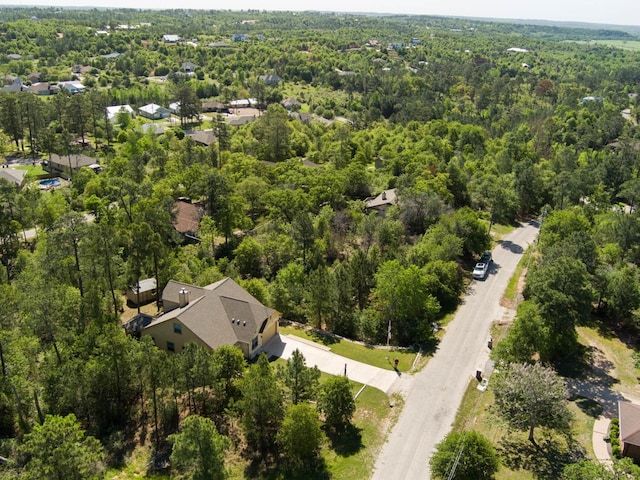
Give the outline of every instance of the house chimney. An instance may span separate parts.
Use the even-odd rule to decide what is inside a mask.
[[[179,292],[179,308],[182,308],[189,304],[189,292],[184,288],[182,288]]]
[[[383,191],[382,194],[382,200],[386,200],[387,199],[386,192],[387,191]]]

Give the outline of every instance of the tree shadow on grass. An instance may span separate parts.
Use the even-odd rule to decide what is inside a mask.
[[[248,464],[244,470],[244,478],[249,479],[272,480],[279,480],[283,479],[292,480],[329,480],[331,477],[324,459],[320,457],[306,462],[302,465],[292,466],[283,461],[276,461],[266,464],[259,459],[255,458]]]
[[[361,429],[351,424],[350,424],[342,431],[338,432],[327,429],[326,434],[331,444],[331,448],[339,455],[343,457],[347,457],[358,453],[363,447]]]
[[[503,463],[512,470],[525,470],[531,472],[536,479],[545,480],[554,480],[560,478],[563,470],[566,465],[580,461],[585,457],[585,452],[581,445],[571,438],[547,435],[538,440],[538,445],[534,445],[525,438],[505,437],[500,443],[498,449]]]
[[[596,401],[582,396],[579,396],[571,399],[582,412],[591,417],[597,419],[603,412],[603,407],[600,403]]]

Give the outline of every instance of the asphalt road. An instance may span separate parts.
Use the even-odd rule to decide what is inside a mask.
[[[469,381],[475,376],[476,369],[482,368],[488,356],[487,343],[492,322],[503,318],[507,311],[500,304],[501,298],[514,271],[527,246],[535,240],[538,230],[537,225],[533,222],[516,229],[493,250],[493,263],[485,280],[473,280],[455,317],[449,324],[437,351],[423,371],[415,375],[407,393],[403,410],[381,451],[376,464],[372,480],[424,480],[430,478],[428,463],[435,447],[449,431]]]

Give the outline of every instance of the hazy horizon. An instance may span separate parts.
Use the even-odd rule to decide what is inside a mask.
[[[179,2],[168,0],[138,0],[133,8],[131,0],[28,0],[28,5],[18,5],[15,0],[0,0],[0,7],[13,6],[101,8],[173,9],[289,11],[312,11],[362,13],[407,14],[467,17],[490,18],[509,20],[537,20],[567,22],[580,22],[632,26],[640,26],[640,7],[636,0],[611,0],[605,3],[592,0],[567,0],[563,2],[548,0],[527,3],[503,0],[494,0],[481,2],[470,0],[458,0],[434,3],[415,0],[408,0],[400,4],[392,4],[384,0],[350,1],[326,0],[320,3],[308,0],[226,0],[213,1],[203,0],[190,0]]]

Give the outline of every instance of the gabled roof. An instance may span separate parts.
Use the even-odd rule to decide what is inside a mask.
[[[174,223],[174,227],[179,233],[184,234],[190,233],[195,234],[199,229],[200,221],[202,216],[201,211],[198,205],[179,200],[176,204],[176,215]]]
[[[18,186],[22,185],[27,172],[24,170],[20,170],[9,168],[2,168],[0,171],[0,178],[4,179]]]
[[[34,83],[30,86],[28,88],[32,93],[47,92],[51,91],[50,83],[46,82],[37,82],[39,83]]]
[[[183,288],[188,291],[189,301],[185,306],[176,308],[155,319],[147,328],[152,328],[156,325],[168,321],[178,320],[204,343],[213,349],[221,345],[233,345],[239,342],[249,344],[256,335],[261,332],[268,319],[275,311],[263,305],[229,277],[202,288],[174,281],[170,281],[165,288],[162,295],[163,304],[179,304],[179,293]]]
[[[159,135],[163,134],[165,130],[163,126],[158,124],[152,123],[146,123],[141,126],[141,128],[144,133],[148,133],[150,131],[155,134]]]
[[[191,138],[197,143],[206,146],[208,146],[215,143],[216,139],[214,132],[211,130],[199,130],[186,135]]]
[[[106,107],[106,112],[108,120],[114,120],[120,112],[124,111],[130,115],[135,114],[133,109],[130,105],[126,104],[124,105],[120,105],[110,106]]]
[[[157,112],[169,112],[169,110],[164,107],[161,106],[154,103],[151,103],[138,108],[139,111],[153,115]]]
[[[385,190],[375,197],[370,197],[365,200],[366,208],[375,208],[383,206],[392,205],[396,203],[396,189],[389,189]]]
[[[59,88],[63,88],[71,92],[72,93],[80,93],[85,91],[85,86],[79,81],[61,81],[63,82],[58,82],[58,84]]]
[[[621,441],[629,445],[640,446],[640,405],[633,404],[628,402],[618,401],[620,428],[620,437]]]
[[[134,293],[140,293],[155,290],[156,288],[156,278],[146,278],[148,279],[143,279],[139,281],[136,289],[136,285],[131,285],[130,288]]]
[[[79,154],[75,154],[60,156],[57,154],[51,154],[49,161],[50,164],[56,164],[64,168],[68,168],[70,164],[72,168],[76,169],[82,167],[88,167],[96,163],[96,160],[92,158],[85,155]]]

